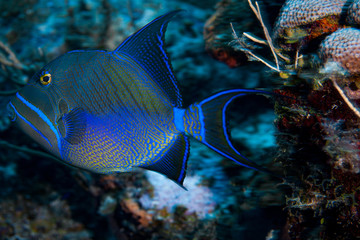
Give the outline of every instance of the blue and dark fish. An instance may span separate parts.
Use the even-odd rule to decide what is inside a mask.
[[[267,92],[256,90],[235,89],[218,93],[198,103],[194,103],[187,108],[182,108],[182,100],[178,84],[172,70],[171,63],[165,51],[164,37],[168,22],[180,11],[174,11],[157,18],[129,37],[113,51],[87,50],[80,50],[68,52],[49,63],[33,76],[28,85],[18,92],[8,105],[14,119],[23,130],[47,150],[67,164],[98,173],[109,173],[130,171],[136,167],[152,170],[165,175],[182,186],[185,176],[190,147],[189,135],[225,157],[252,169],[262,170],[258,165],[241,155],[232,145],[226,124],[226,110],[229,103],[235,98],[248,94],[262,94]]]

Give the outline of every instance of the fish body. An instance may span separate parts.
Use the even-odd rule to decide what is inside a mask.
[[[189,154],[189,136],[192,136],[220,154],[242,165],[255,169],[262,169],[240,154],[232,145],[227,131],[225,115],[228,104],[236,97],[251,93],[259,94],[266,93],[259,90],[234,89],[216,94],[198,103],[193,104],[186,109],[182,107],[182,101],[177,81],[172,71],[171,64],[164,48],[164,36],[168,22],[180,11],[174,11],[159,17],[129,37],[113,51],[95,51],[77,50],[66,53],[46,65],[34,75],[29,84],[19,91],[9,104],[14,119],[24,131],[47,150],[67,164],[98,173],[130,172],[135,166],[158,172],[167,176],[181,186],[186,175],[186,165]]]

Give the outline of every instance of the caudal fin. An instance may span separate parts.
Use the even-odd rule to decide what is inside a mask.
[[[241,154],[234,148],[231,142],[230,137],[226,123],[226,111],[228,106],[232,100],[238,97],[249,94],[263,94],[268,95],[273,93],[259,90],[253,90],[235,89],[218,93],[198,103],[192,104],[183,114],[183,129],[186,133],[191,135],[195,138],[223,156],[234,161],[239,164],[252,169],[265,172],[269,172]]]

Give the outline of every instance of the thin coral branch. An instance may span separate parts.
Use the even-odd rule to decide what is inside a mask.
[[[9,60],[4,57],[6,56],[0,55],[0,63],[4,64],[4,65],[16,68],[22,70],[24,70],[25,67],[24,66],[18,59],[13,51],[1,41],[0,42],[0,48],[4,50],[9,56]]]
[[[267,41],[260,38],[250,33],[244,32],[243,31],[243,35],[248,38],[254,42],[265,45],[269,46],[268,45]]]
[[[272,40],[270,36],[269,32],[263,21],[261,13],[260,8],[257,1],[255,1],[256,9],[251,0],[248,0],[249,5],[252,10],[256,16],[260,23],[263,29],[264,34],[270,48],[275,60],[277,70],[280,71],[279,62],[275,49],[274,44],[273,46]]]
[[[291,61],[290,60],[290,59],[282,54],[278,51],[276,51],[276,54],[281,58],[287,62]]]
[[[240,40],[235,31],[233,27],[232,23],[230,23],[233,33],[234,36],[236,40],[240,45],[241,46],[241,50],[256,60],[260,61],[261,62],[271,69],[278,72],[281,72],[280,67],[279,59],[278,56],[284,60],[289,62],[289,58],[286,57],[277,52],[274,46],[267,27],[266,27],[262,17],[259,5],[257,1],[255,1],[255,5],[253,4],[251,0],[248,0],[249,5],[252,10],[259,21],[263,29],[263,30],[266,40],[264,40],[252,34],[244,32],[243,35],[245,37],[256,43],[265,45],[269,46],[270,49],[275,60],[275,66],[264,59],[256,55],[250,50],[246,47],[244,45],[244,40]]]
[[[13,63],[12,62],[7,60],[1,53],[0,56],[0,63],[1,63],[7,66],[13,66]]]
[[[257,36],[256,36],[253,34],[246,32],[244,32],[243,35],[244,36],[251,40],[251,41],[264,45],[269,46],[268,42],[266,40],[262,39]],[[288,62],[291,60],[287,57],[283,55],[275,49],[277,56]]]
[[[294,67],[296,70],[298,66],[299,54],[299,48],[296,52],[295,60]]]
[[[275,71],[280,72],[280,69],[274,66],[269,63],[264,59],[256,55],[251,51],[245,47],[243,47],[244,44],[237,35],[235,30],[232,24],[233,23],[230,23],[232,31],[233,31],[233,35],[235,39],[238,43],[240,45],[241,51],[245,51],[244,52],[252,57],[257,60],[261,62],[271,69]]]
[[[340,88],[335,79],[331,78],[331,80],[335,88],[338,92],[344,101],[357,117],[360,118],[360,113],[358,109],[353,105],[345,94],[344,91]]]

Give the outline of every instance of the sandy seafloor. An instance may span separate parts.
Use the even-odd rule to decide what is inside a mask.
[[[19,146],[37,150],[42,150],[35,142],[11,124],[5,111],[9,96],[0,96],[0,214],[0,239],[266,239],[276,239],[284,220],[282,213],[284,198],[277,186],[280,182],[263,173],[254,172],[225,159],[198,142],[192,140],[187,176],[184,183],[187,192],[161,175],[148,171],[139,171],[106,177],[66,167],[50,159],[9,148],[3,141]],[[174,9],[187,10],[170,23],[166,36],[167,50],[184,97],[185,106],[220,90],[234,88],[266,88],[270,86],[264,68],[257,64],[232,69],[210,57],[204,50],[203,27],[206,20],[213,14],[216,1],[107,0],[99,1],[92,0],[72,1],[19,0],[15,1],[0,1],[0,40],[13,51],[24,66],[22,70],[0,64],[0,90],[12,90],[24,83],[47,62],[67,51],[78,49],[99,49],[112,50],[126,37],[156,17]],[[247,97],[236,101],[231,116],[232,136],[239,151],[264,167],[271,164],[276,153],[276,148],[273,107],[270,100],[262,97]],[[9,55],[3,48],[0,55],[5,58]]]

